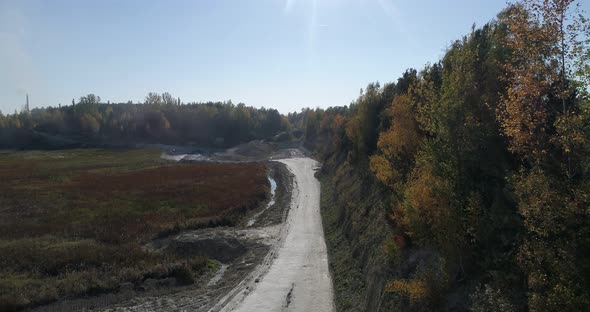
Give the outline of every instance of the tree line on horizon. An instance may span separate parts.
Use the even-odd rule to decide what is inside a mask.
[[[288,120],[275,109],[256,108],[240,103],[236,105],[231,102],[182,103],[179,98],[175,98],[168,92],[160,94],[151,91],[146,97],[144,103],[135,104],[131,102],[123,103],[104,103],[99,96],[92,94],[80,97],[78,101],[72,100],[72,105],[55,107],[35,108],[29,111],[25,110],[9,115],[0,115],[0,129],[21,129],[34,130],[45,134],[56,135],[88,142],[129,143],[138,143],[187,144],[205,147],[226,147],[257,139],[268,139],[281,132],[287,131],[289,127]]]

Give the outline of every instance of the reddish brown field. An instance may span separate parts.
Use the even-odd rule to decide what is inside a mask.
[[[266,198],[269,188],[264,165],[257,164],[227,164],[205,163],[181,164],[162,162],[157,151],[134,150],[130,151],[74,150],[47,152],[0,153],[0,308],[23,307],[51,301],[61,297],[116,289],[122,281],[136,281],[147,275],[167,276],[177,270],[179,263],[187,263],[186,259],[178,259],[171,256],[149,254],[140,247],[151,239],[186,228],[209,226],[217,223],[230,224],[239,218],[243,212],[254,207]],[[188,259],[198,264],[191,269],[195,275],[206,262],[199,259]]]

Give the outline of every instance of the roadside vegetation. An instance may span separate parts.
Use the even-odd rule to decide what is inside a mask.
[[[52,151],[0,152],[0,273],[0,310],[9,310],[51,302],[61,298],[95,294],[117,290],[123,282],[138,284],[146,278],[158,279],[173,277],[178,285],[193,283],[193,277],[207,270],[213,263],[204,257],[183,257],[172,254],[150,252],[143,246],[150,240],[186,229],[232,224],[245,211],[257,205],[267,197],[268,185],[265,166],[257,164],[218,164],[212,163],[174,164],[161,161],[159,150],[128,150],[114,151],[85,149]]]

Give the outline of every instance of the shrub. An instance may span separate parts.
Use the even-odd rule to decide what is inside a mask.
[[[445,269],[444,260],[438,256],[433,258],[420,262],[411,278],[407,279],[399,279],[391,281],[386,287],[384,291],[398,293],[408,298],[413,305],[428,307],[434,307],[439,305],[448,287],[448,277]]]
[[[393,238],[386,239],[384,246],[386,256],[388,261],[391,266],[395,266],[399,263],[400,259],[400,248],[396,240],[397,236]]]
[[[186,266],[181,266],[179,267],[174,269],[172,275],[173,276],[174,276],[176,280],[178,285],[189,285],[194,284],[195,280],[192,272],[190,268]]]
[[[424,281],[415,279],[401,279],[399,280],[395,280],[389,283],[386,287],[386,291],[399,293],[409,298],[410,302],[414,304],[426,299],[430,296],[430,291],[428,285]]]

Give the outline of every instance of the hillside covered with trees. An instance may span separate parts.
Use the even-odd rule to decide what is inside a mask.
[[[590,34],[588,21],[574,1],[540,1],[526,0],[505,8],[494,20],[452,43],[442,59],[419,70],[409,69],[394,83],[370,83],[350,106],[308,110],[289,116],[291,124],[305,128],[305,145],[316,152],[324,163],[323,181],[335,189],[332,201],[337,202],[338,224],[344,238],[337,240],[337,246],[350,245],[353,263],[358,258],[362,280],[357,288],[366,288],[358,303],[337,303],[339,310],[421,311],[434,309],[488,311],[583,311],[590,305],[590,149],[590,100],[588,92],[590,74],[588,42]],[[384,251],[383,264],[388,277],[382,297],[372,295],[379,280],[374,277],[374,261]],[[387,226],[377,235],[372,229],[382,220],[366,220],[377,208],[385,217]],[[356,287],[348,280],[338,284],[339,276],[335,274],[336,290]],[[380,307],[370,300],[384,301]]]

